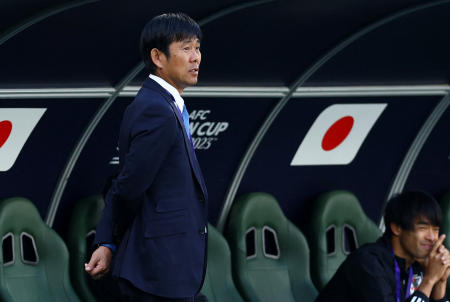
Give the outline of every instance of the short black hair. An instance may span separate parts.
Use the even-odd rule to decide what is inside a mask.
[[[421,191],[408,191],[399,194],[390,199],[386,207],[384,217],[384,222],[386,227],[385,232],[385,236],[392,237],[392,232],[390,226],[391,223],[395,223],[405,230],[412,230],[414,227],[414,220],[417,218],[426,218],[432,225],[440,227],[442,226],[442,211],[436,199],[429,194]]]
[[[202,38],[202,33],[200,27],[194,20],[184,13],[166,13],[152,18],[144,27],[141,34],[140,43],[140,49],[142,58],[145,64],[151,73],[155,73],[156,67],[150,57],[150,51],[154,48],[156,48],[164,53],[168,58],[170,55],[169,50],[169,46],[172,42],[181,41],[188,38],[197,37],[200,41]]]

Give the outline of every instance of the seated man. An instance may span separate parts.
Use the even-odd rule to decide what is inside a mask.
[[[336,273],[316,299],[316,302],[331,301],[353,301],[400,302],[405,301],[416,302],[445,301],[446,284],[450,271],[450,258],[448,250],[443,246],[444,235],[439,236],[439,230],[442,220],[442,213],[439,205],[434,198],[423,192],[407,192],[399,195],[390,200],[387,205],[384,218],[386,230],[382,237],[375,243],[367,244],[358,249],[345,260]]]

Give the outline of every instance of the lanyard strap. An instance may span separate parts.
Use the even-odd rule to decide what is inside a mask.
[[[400,268],[394,255],[393,253],[394,259],[395,272],[396,280],[396,300],[397,302],[401,302],[401,275]],[[405,296],[405,299],[409,297],[410,295],[410,291],[412,280],[413,274],[412,265],[410,265],[409,270],[409,274],[408,279]]]

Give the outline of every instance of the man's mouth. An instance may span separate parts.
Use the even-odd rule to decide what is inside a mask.
[[[422,245],[426,250],[430,251],[433,247],[435,245],[431,244],[422,244]]]
[[[198,74],[199,68],[198,67],[194,67],[194,68],[189,69],[189,73]]]

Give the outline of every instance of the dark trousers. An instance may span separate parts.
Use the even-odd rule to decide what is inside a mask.
[[[119,279],[118,282],[120,290],[121,298],[121,302],[198,302],[207,302],[207,298],[203,295],[200,294],[199,296],[190,298],[168,298],[156,296],[145,292],[135,287],[127,280],[123,279]]]

